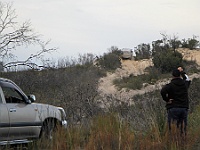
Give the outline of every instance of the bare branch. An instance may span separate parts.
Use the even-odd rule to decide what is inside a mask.
[[[31,62],[33,58],[37,59],[42,57],[44,53],[49,53],[56,50],[58,48],[54,48],[46,49],[46,47],[49,42],[50,41],[45,42],[40,39],[40,35],[36,34],[31,27],[31,23],[28,21],[24,22],[20,26],[19,23],[15,21],[17,17],[15,13],[15,9],[13,9],[13,7],[12,3],[6,3],[0,2],[0,58],[2,59],[6,58],[15,57],[12,51],[17,49],[17,47],[22,46],[28,46],[33,44],[40,45],[41,49],[35,54],[31,54],[28,58],[23,61],[20,61],[10,62],[4,65],[5,69],[7,67],[19,65],[25,65],[30,67],[34,66],[38,66],[36,64]]]
[[[57,50],[57,48],[53,48],[47,49],[46,47],[50,41],[49,41],[45,43],[40,41],[41,50],[39,51],[35,54],[31,54],[26,60],[20,61],[15,61],[7,63],[4,66],[3,64],[3,68],[8,68],[14,66],[21,66],[19,65],[23,66],[22,65],[26,66],[30,68],[47,68],[47,66],[45,66],[37,65],[37,64],[32,62],[33,59],[38,59],[42,57],[44,53],[50,53]]]

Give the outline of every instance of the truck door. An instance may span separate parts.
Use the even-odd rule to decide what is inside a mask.
[[[0,141],[4,141],[8,139],[9,127],[10,127],[9,116],[7,107],[5,103],[4,104],[4,99],[1,97],[3,96],[1,86],[0,88]]]
[[[34,128],[38,126],[37,125],[35,122],[36,114],[36,112],[32,105],[30,104],[25,103],[24,97],[23,96],[16,88],[7,86],[8,87],[2,87],[2,91],[3,91],[6,103],[7,109],[10,119],[10,125],[9,136],[9,140],[18,139],[30,138],[35,136],[33,133]]]

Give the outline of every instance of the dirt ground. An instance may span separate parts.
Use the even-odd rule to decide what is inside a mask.
[[[200,67],[200,49],[195,50],[191,50],[182,48],[179,48],[178,50],[181,54],[182,52],[183,58],[184,59],[190,61],[196,61],[196,62]]]
[[[104,97],[111,96],[117,98],[122,101],[126,101],[133,102],[132,97],[137,94],[144,94],[144,93],[153,91],[160,88],[170,80],[168,79],[157,82],[157,84],[153,85],[149,85],[144,87],[140,90],[131,90],[123,89],[119,91],[113,84],[113,80],[117,78],[120,78],[129,76],[130,74],[137,75],[143,74],[145,68],[153,65],[152,60],[150,59],[146,59],[144,60],[137,61],[133,60],[122,60],[122,67],[117,69],[114,73],[108,73],[106,77],[100,79],[99,82],[99,86],[98,90],[101,96]],[[200,67],[200,49],[198,50],[193,50],[183,49],[181,48],[177,50],[183,55],[183,59],[196,61],[196,62]],[[189,76],[191,79],[195,77],[200,77],[200,74],[194,74]]]

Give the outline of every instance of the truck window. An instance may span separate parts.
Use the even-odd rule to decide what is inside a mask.
[[[7,103],[23,103],[24,102],[23,97],[20,93],[19,95],[19,93],[16,89],[9,87],[2,87],[2,88],[6,102]]]

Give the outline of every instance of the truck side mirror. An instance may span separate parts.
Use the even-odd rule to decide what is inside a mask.
[[[32,95],[32,94],[28,96],[29,100],[31,100],[31,102],[35,102],[36,100],[36,99],[35,95]]]

